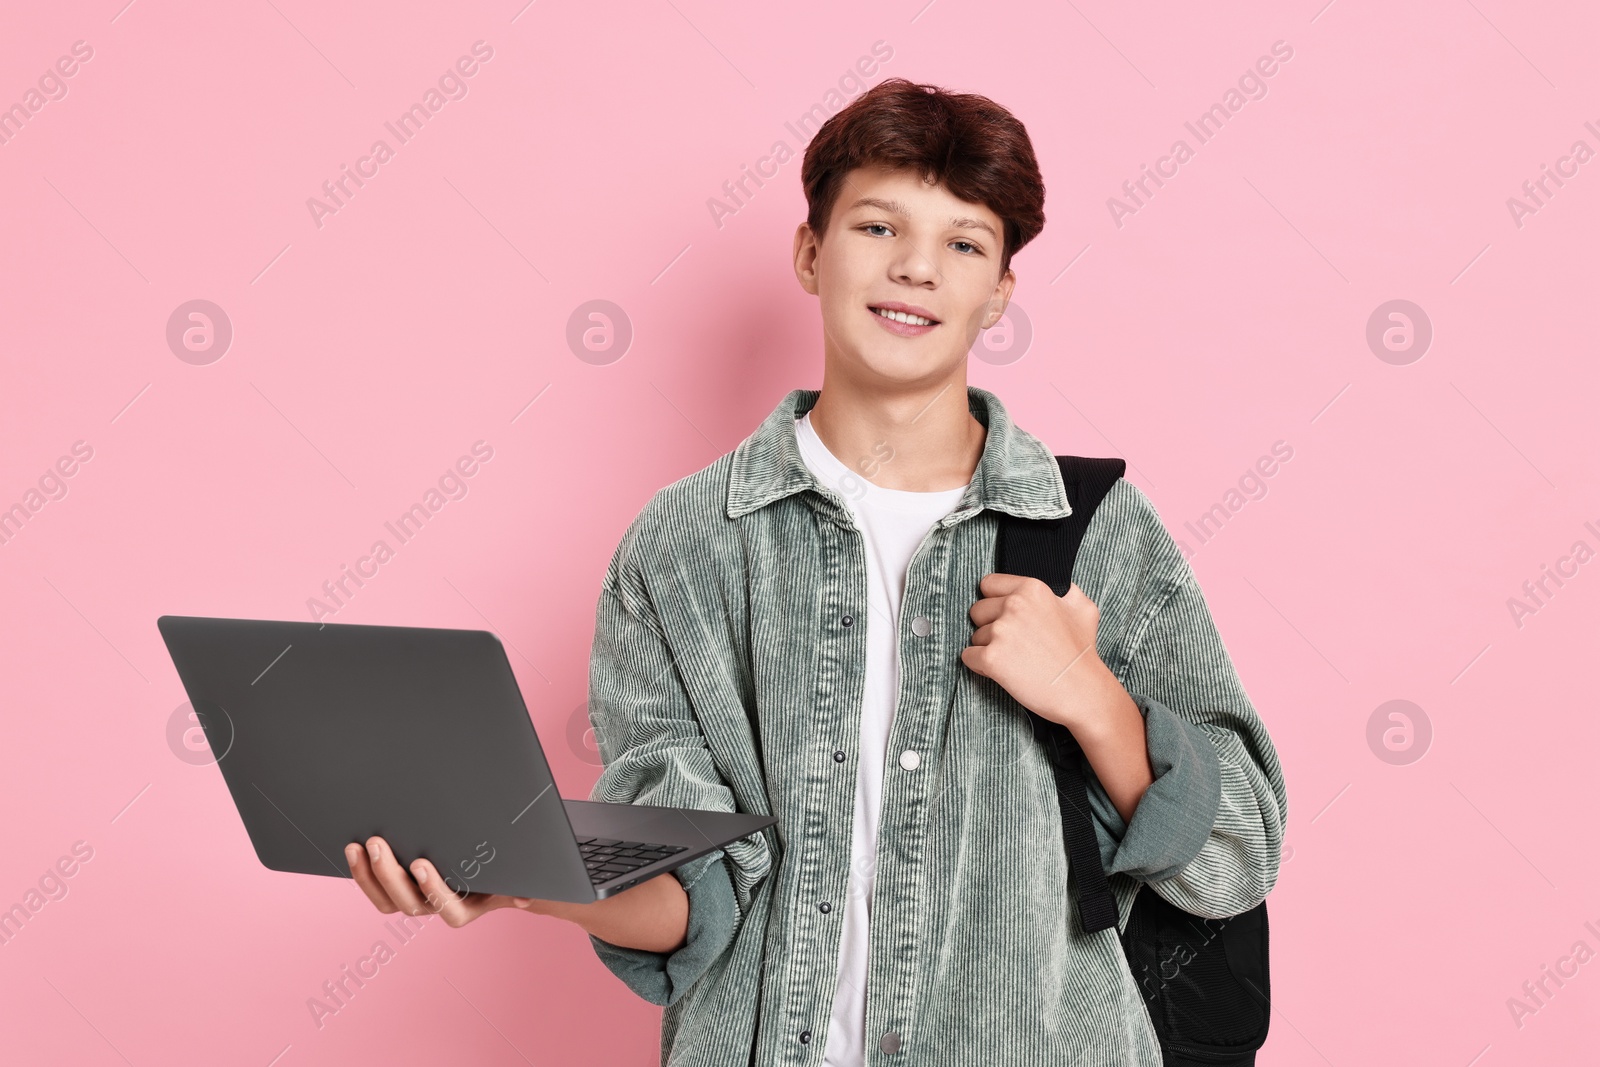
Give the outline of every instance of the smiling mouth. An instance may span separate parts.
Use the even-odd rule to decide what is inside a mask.
[[[904,312],[889,310],[877,307],[869,307],[870,311],[880,316],[906,325],[923,326],[938,325],[938,320],[928,318]]]

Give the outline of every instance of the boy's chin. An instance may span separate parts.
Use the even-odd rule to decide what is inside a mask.
[[[958,357],[944,352],[914,352],[907,350],[886,352],[879,348],[855,352],[848,358],[860,378],[879,382],[887,387],[913,388],[947,380],[965,366],[965,352]]]

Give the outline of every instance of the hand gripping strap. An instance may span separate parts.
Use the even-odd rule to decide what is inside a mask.
[[[1113,484],[1125,474],[1126,465],[1123,459],[1057,456],[1072,515],[1058,519],[1025,519],[1001,513],[997,539],[997,565],[1000,572],[1030,576],[1045,581],[1059,597],[1070,589],[1074,563],[1091,517]],[[1102,864],[1088,804],[1087,786],[1082,771],[1082,750],[1068,728],[1033,714],[1033,726],[1051,760],[1056,780],[1064,840],[1078,888],[1077,908],[1082,929],[1089,932],[1115,927],[1118,913]]]

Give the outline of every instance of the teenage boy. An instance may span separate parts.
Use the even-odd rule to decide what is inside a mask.
[[[402,869],[379,838],[349,850],[357,880],[381,910],[438,910],[452,927],[504,905],[572,920],[588,932],[599,958],[640,996],[663,1007],[662,1062],[677,1065],[1160,1065],[1157,1040],[1114,928],[1085,934],[1073,907],[1052,768],[1030,725],[1030,713],[1068,726],[1084,750],[1100,853],[1124,923],[1140,885],[1198,916],[1228,918],[1262,902],[1277,880],[1287,797],[1274,746],[1238,679],[1191,569],[1140,489],[1119,480],[1089,523],[1066,597],[1033,578],[994,573],[997,512],[1032,518],[1064,517],[1073,509],[1048,446],[1013,423],[996,395],[966,384],[966,359],[978,333],[999,321],[1016,282],[1009,260],[1043,228],[1043,185],[1025,127],[989,99],[890,78],[825,123],[807,149],[801,175],[810,210],[793,243],[796,277],[820,302],[825,343],[822,389],[794,389],[731,454],[657,492],[626,531],[602,582],[591,661],[590,713],[605,766],[591,800],[777,814],[778,825],[593,905],[450,895],[427,860]]]

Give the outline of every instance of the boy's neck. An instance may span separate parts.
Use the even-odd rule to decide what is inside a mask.
[[[958,377],[934,386],[890,392],[877,388],[860,388],[847,381],[832,379],[825,373],[819,397],[810,412],[812,426],[828,450],[853,471],[879,488],[917,492],[931,492],[958,488],[971,481],[984,446],[987,430],[970,412],[964,368]]]

